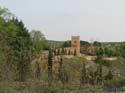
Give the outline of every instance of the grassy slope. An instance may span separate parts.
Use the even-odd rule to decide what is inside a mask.
[[[119,73],[121,77],[125,77],[125,59],[121,58],[120,58],[117,60],[112,62],[112,64],[110,68],[114,73]]]
[[[80,76],[80,70],[82,66],[82,62],[84,61],[87,67],[88,65],[90,69],[91,67],[91,70],[95,70],[96,68],[95,66],[96,64],[92,62],[87,62],[85,59],[77,57],[74,57],[70,59],[65,59],[64,62],[64,66],[67,72],[69,73],[70,77],[69,83],[66,84],[66,88],[68,92],[67,93],[83,93],[84,90],[85,91],[90,91],[88,92],[84,92],[85,93],[97,93],[97,92],[98,91],[94,89],[95,87],[91,86],[85,86],[85,87],[82,91],[82,92],[81,91],[80,89],[79,91],[80,82],[79,84]],[[31,93],[32,90],[32,93],[49,93],[47,87],[47,59],[46,61],[42,61],[40,62],[41,72],[41,78],[40,82],[36,82],[32,81],[33,82],[27,82],[30,84],[25,83],[21,83],[23,84],[17,82],[7,83],[9,82],[0,83],[0,88],[4,88],[2,89],[0,89],[0,93],[28,93],[23,91],[29,91],[29,93]],[[118,59],[117,61],[113,62],[112,61],[112,66],[110,68],[104,67],[103,68],[103,72],[106,73],[107,73],[108,68],[109,69],[111,69],[115,72],[120,72],[121,76],[125,77],[125,71],[124,73],[125,65],[125,59]],[[58,79],[58,68],[59,64],[58,62],[54,62],[53,67],[53,74],[54,78],[53,82],[53,86],[52,90],[56,92],[52,92],[55,93],[64,93],[59,91],[63,90],[62,89],[62,84]],[[35,65],[33,63],[33,72],[34,70]],[[5,88],[6,88],[9,90],[5,90]],[[97,86],[98,89],[100,87],[98,86]],[[4,91],[8,91],[9,92],[4,92]],[[6,87],[4,87],[5,85]],[[95,92],[93,91],[97,91]],[[100,91],[99,93],[101,93]]]

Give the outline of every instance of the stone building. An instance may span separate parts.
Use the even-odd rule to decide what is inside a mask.
[[[80,54],[80,36],[72,36],[71,39],[71,46],[70,47],[66,47],[62,49],[63,48],[56,48],[55,50],[57,54],[61,54],[63,52],[65,52],[64,55],[74,55],[76,53],[77,56],[81,55]],[[48,59],[48,53],[49,55],[48,51],[43,51],[41,55],[41,59]],[[55,59],[58,59],[58,57],[55,57]],[[58,53],[58,52],[59,52],[60,53]]]
[[[65,54],[68,55],[74,55],[76,52],[76,55],[80,55],[80,36],[72,36],[71,39],[71,46],[69,47],[65,47],[64,49],[60,48],[58,48],[57,47],[56,52],[63,53],[61,52],[65,51]]]
[[[78,55],[80,55],[80,36],[72,36],[71,43],[71,49],[75,49],[73,50],[77,52],[75,53]]]

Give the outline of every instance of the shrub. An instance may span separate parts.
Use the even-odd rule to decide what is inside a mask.
[[[125,78],[115,78],[111,80],[107,80],[104,82],[104,86],[110,88],[108,87],[113,88],[117,88],[124,87],[125,85]]]

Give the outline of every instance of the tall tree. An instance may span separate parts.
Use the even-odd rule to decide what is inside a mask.
[[[37,80],[40,80],[40,65],[38,61],[37,61],[35,65],[35,76]]]
[[[11,38],[10,42],[10,46],[11,46],[14,52],[14,54],[16,58],[15,61],[16,59],[17,65],[17,76],[19,81],[24,81],[26,80],[28,75],[30,71],[30,67],[31,55],[31,48],[32,44],[30,36],[28,31],[25,27],[22,21],[19,21],[18,19],[14,19],[9,22],[12,23],[13,23],[14,27],[12,31],[10,31],[12,30],[8,31],[9,35]]]
[[[48,86],[51,87],[53,78],[52,74],[52,70],[53,64],[52,60],[53,54],[52,56],[52,51],[53,50],[49,49],[48,62]]]
[[[14,17],[16,17],[6,8],[1,8],[0,6],[0,17],[4,19],[6,21],[7,21],[13,18]]]
[[[113,75],[111,70],[109,70],[107,75],[105,76],[105,80],[112,80],[113,79]]]
[[[65,84],[64,73],[64,72],[63,59],[62,55],[61,58],[61,59],[59,63],[59,78],[61,81],[64,87]]]
[[[86,83],[86,72],[85,63],[83,63],[82,66],[82,68],[80,72],[80,87]]]
[[[15,62],[13,67],[16,67],[17,75],[17,76],[20,81],[24,81],[26,78],[29,72],[30,60],[31,48],[32,44],[30,36],[28,31],[24,25],[22,21],[20,21],[15,17],[6,9],[1,9],[0,7],[0,33],[4,33],[5,34],[7,38],[6,39],[6,43],[8,47],[8,50],[6,47],[5,51],[6,50],[7,59],[6,57],[7,60],[8,58],[7,63],[10,64],[8,68],[9,70],[11,71],[11,69],[9,69],[10,68],[12,68],[13,62]],[[4,50],[1,51],[4,52]]]
[[[41,50],[45,50],[49,48],[47,47],[49,47],[46,39],[44,35],[41,31],[33,30],[30,32],[31,39],[32,37],[33,45],[34,52],[40,52]]]
[[[102,64],[100,64],[99,67],[99,83],[102,84]]]
[[[39,40],[43,41],[41,40],[46,40],[45,36],[44,35],[41,31],[36,30],[32,30],[30,33],[31,37],[33,41],[41,41]]]

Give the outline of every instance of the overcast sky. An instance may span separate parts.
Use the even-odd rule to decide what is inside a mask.
[[[8,8],[11,12],[15,14],[19,19],[23,20],[24,23],[29,30],[35,29],[43,32],[47,39],[56,40],[66,40],[70,39],[71,35],[79,35],[83,41],[84,40],[90,41],[91,39],[99,41],[125,41],[125,0],[0,0],[0,6]]]

